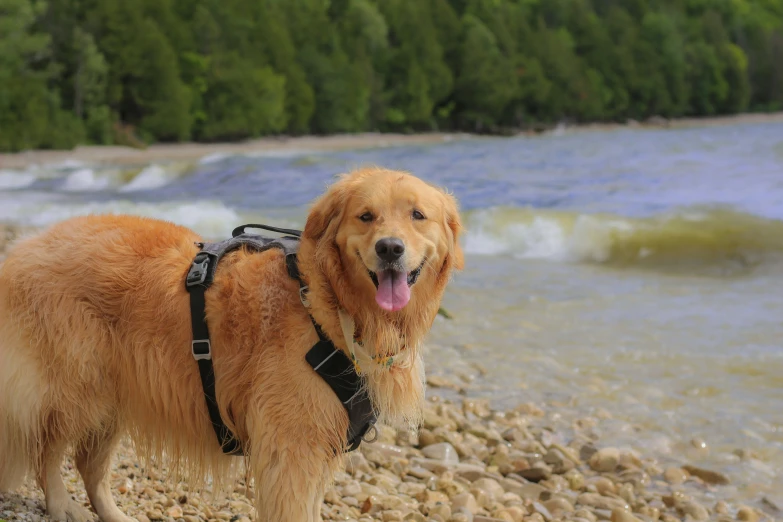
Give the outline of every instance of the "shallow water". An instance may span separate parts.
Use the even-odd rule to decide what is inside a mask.
[[[237,224],[250,221],[301,228],[307,205],[338,173],[367,163],[409,170],[452,191],[461,202],[468,231],[464,239],[468,267],[453,280],[443,303],[455,319],[438,319],[432,333],[428,371],[458,380],[461,371],[476,362],[489,372],[468,392],[504,407],[527,401],[555,403],[575,415],[612,414],[617,430],[603,435],[602,443],[629,446],[666,461],[696,463],[726,472],[732,478],[731,495],[755,501],[764,493],[783,494],[783,200],[783,123],[771,123],[674,130],[634,130],[462,141],[434,145],[328,153],[204,158],[199,164],[141,165],[134,169],[80,164],[35,167],[23,172],[0,171],[0,220],[39,226],[85,212],[130,212],[173,220],[214,238],[227,236]]]

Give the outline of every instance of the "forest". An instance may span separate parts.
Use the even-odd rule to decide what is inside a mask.
[[[72,147],[79,144],[117,144],[139,146],[155,142],[230,141],[266,136],[340,133],[456,131],[502,133],[558,122],[607,122],[783,110],[783,0],[48,0],[0,0],[0,151]]]

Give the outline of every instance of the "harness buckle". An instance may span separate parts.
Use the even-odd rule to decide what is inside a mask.
[[[205,339],[203,340],[196,340],[192,341],[192,355],[196,361],[205,360],[211,360],[211,344],[209,339]]]
[[[299,290],[299,294],[300,300],[304,307],[309,309],[311,305],[309,300],[305,297],[305,293],[306,293],[309,287],[307,286],[301,286]]]
[[[186,278],[186,285],[187,287],[203,284],[205,281],[207,276],[210,258],[208,254],[204,253],[199,253],[195,258],[189,271]]]

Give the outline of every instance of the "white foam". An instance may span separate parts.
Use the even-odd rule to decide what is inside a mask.
[[[184,203],[150,204],[119,200],[103,202],[69,203],[63,201],[55,195],[26,193],[24,199],[14,198],[3,198],[0,202],[0,221],[12,222],[17,224],[38,227],[44,227],[72,217],[95,214],[127,214],[161,219],[188,227],[207,237],[213,238],[228,237],[235,226],[242,221],[238,213],[218,202],[206,201],[195,201]]]
[[[98,191],[107,188],[110,184],[110,180],[105,177],[97,177],[92,169],[85,168],[72,171],[66,178],[60,189],[67,192],[79,192]]]
[[[492,209],[477,212],[468,217],[467,232],[464,245],[465,252],[484,255],[512,255],[519,258],[536,259],[562,259],[566,257],[568,246],[568,237],[562,225],[555,220],[542,216],[529,216],[529,219],[506,222],[498,211]]]
[[[139,173],[126,185],[117,190],[122,193],[149,190],[162,187],[171,182],[171,176],[161,167],[157,165],[150,165]]]
[[[36,176],[30,173],[8,170],[0,170],[0,190],[6,190],[24,188],[29,186],[35,182],[37,178]]]
[[[223,153],[213,153],[202,157],[199,161],[199,165],[205,165],[221,161],[230,155]]]

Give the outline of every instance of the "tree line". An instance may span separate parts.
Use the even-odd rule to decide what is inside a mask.
[[[71,147],[77,144],[140,144],[153,142],[234,140],[271,135],[323,134],[365,131],[411,132],[437,130],[500,132],[564,120],[578,122],[710,115],[783,109],[783,0],[48,0],[0,0],[0,151]]]

